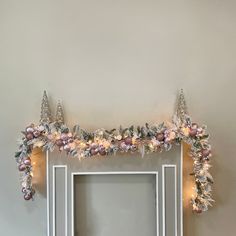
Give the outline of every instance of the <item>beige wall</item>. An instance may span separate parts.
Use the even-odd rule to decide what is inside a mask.
[[[16,148],[16,141],[21,131],[29,122],[38,122],[40,102],[43,89],[47,89],[51,97],[63,100],[69,124],[79,123],[84,127],[91,129],[101,127],[111,128],[120,125],[141,124],[147,121],[153,122],[169,119],[172,114],[177,90],[182,87],[186,92],[190,113],[199,122],[208,124],[214,151],[213,166],[212,171],[216,182],[214,196],[216,200],[215,207],[202,216],[194,216],[187,210],[185,220],[185,231],[187,236],[211,235],[218,236],[224,235],[231,236],[235,235],[236,201],[236,157],[235,153],[236,141],[235,137],[236,127],[235,121],[236,55],[236,1],[209,1],[192,1],[114,0],[42,1],[26,0],[0,0],[0,98],[1,110],[0,155],[1,161],[0,182],[0,235],[43,236],[45,231],[45,196],[38,195],[35,202],[25,203],[19,190],[18,174],[13,156]]]

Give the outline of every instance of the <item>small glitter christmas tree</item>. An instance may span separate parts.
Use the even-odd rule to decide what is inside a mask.
[[[41,112],[40,123],[43,124],[50,124],[48,123],[52,122],[52,117],[50,108],[48,98],[46,92],[47,91],[44,91],[43,96],[42,102],[41,105]]]
[[[56,111],[56,115],[55,120],[58,125],[60,125],[64,124],[64,114],[62,106],[59,100],[58,102]]]
[[[186,114],[187,114],[187,108],[185,99],[183,91],[183,89],[181,89],[179,95],[177,103],[177,107],[176,114],[179,119],[180,119],[181,123],[184,123]]]

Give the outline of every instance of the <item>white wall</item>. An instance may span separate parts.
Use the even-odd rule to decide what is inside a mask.
[[[220,236],[224,234],[234,236],[236,212],[236,180],[235,167],[236,163],[235,152],[236,141],[235,136],[236,127],[235,123],[236,51],[236,1],[197,1],[109,0],[47,1],[21,0],[0,0],[0,78],[1,130],[0,134],[1,160],[0,183],[0,235],[42,235],[45,218],[43,218],[45,198],[38,196],[37,201],[27,203],[23,201],[19,188],[18,174],[13,156],[16,148],[16,140],[20,135],[20,131],[31,122],[38,122],[40,103],[43,89],[47,89],[51,97],[63,100],[69,124],[80,123],[83,127],[92,129],[100,127],[111,128],[119,125],[142,124],[147,121],[153,122],[169,119],[172,114],[177,90],[182,87],[186,92],[190,113],[198,121],[208,124],[214,151],[213,172],[215,179],[215,197],[217,201],[214,208],[200,217],[187,213],[185,228],[186,235],[211,235]]]

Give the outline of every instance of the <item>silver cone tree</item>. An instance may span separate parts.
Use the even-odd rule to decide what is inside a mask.
[[[178,97],[177,104],[176,114],[179,119],[180,119],[181,123],[184,123],[186,117],[187,111],[186,101],[184,96],[183,89],[181,89]]]
[[[44,91],[41,105],[41,110],[40,123],[43,124],[48,124],[52,122],[52,117],[50,108],[48,99],[46,91]]]
[[[60,125],[64,124],[64,114],[62,106],[59,100],[57,105],[56,112],[55,122]]]

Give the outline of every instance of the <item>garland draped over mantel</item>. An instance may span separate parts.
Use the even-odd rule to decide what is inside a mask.
[[[195,179],[195,190],[191,200],[193,211],[200,213],[207,210],[213,200],[211,196],[211,189],[213,182],[213,178],[209,172],[211,153],[211,147],[209,143],[209,136],[206,132],[206,126],[200,126],[192,121],[187,113],[185,99],[182,89],[178,98],[177,108],[171,123],[165,124],[165,123],[150,125],[147,123],[143,126],[123,128],[109,130],[99,129],[93,132],[89,132],[83,129],[78,125],[74,126],[73,130],[70,130],[64,121],[62,105],[58,102],[55,120],[53,121],[46,92],[44,91],[41,109],[41,118],[38,125],[31,124],[22,132],[23,136],[20,142],[18,151],[16,152],[15,157],[21,176],[22,191],[24,195],[24,200],[29,200],[33,198],[35,193],[32,183],[32,169],[31,158],[32,152],[35,147],[39,147],[47,151],[52,151],[57,147],[60,151],[64,151],[71,156],[81,159],[86,158],[90,158],[96,155],[105,156],[119,152],[123,153],[128,152],[133,153],[140,152],[142,156],[148,153],[166,151],[170,150],[174,144],[179,144],[183,141],[191,146],[190,156],[193,158],[193,170],[191,174]]]

